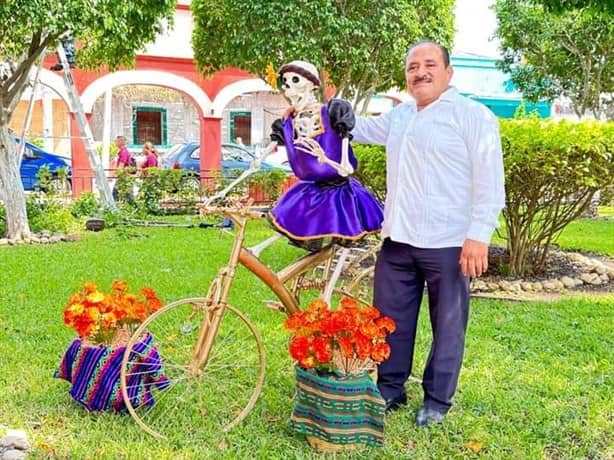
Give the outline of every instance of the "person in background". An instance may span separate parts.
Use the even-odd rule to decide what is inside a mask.
[[[115,144],[118,148],[117,163],[116,169],[135,168],[136,164],[135,159],[129,151],[126,145],[126,140],[124,136],[118,135],[115,140]],[[134,203],[134,195],[131,191],[124,194],[120,197],[119,189],[120,185],[120,181],[119,179],[115,181],[112,193],[115,200],[123,199],[131,203]]]
[[[151,142],[146,142],[143,147],[142,154],[145,158],[141,166],[141,169],[153,168],[159,166],[159,157],[158,153]]]
[[[126,145],[126,140],[124,136],[118,135],[115,140],[115,144],[118,148],[117,163],[117,168],[133,167],[134,163],[133,158]]]
[[[386,402],[386,412],[395,410],[408,403],[404,384],[411,375],[418,316],[426,281],[432,336],[432,341],[423,376],[423,403],[414,420],[419,427],[440,423],[452,405],[451,400],[456,390],[463,357],[470,299],[469,278],[479,276],[487,270],[489,242],[505,202],[502,152],[497,120],[487,107],[460,95],[450,83],[453,73],[447,49],[436,42],[424,41],[410,47],[405,57],[405,72],[408,91],[415,100],[398,105],[383,116],[368,118],[358,117],[353,131],[354,142],[385,145],[387,161],[387,188],[382,235],[383,243],[375,266],[374,305],[397,322],[397,330],[388,338],[392,355],[378,367],[378,386]]]

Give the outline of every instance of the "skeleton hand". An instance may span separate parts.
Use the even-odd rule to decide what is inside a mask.
[[[318,158],[318,162],[327,164],[332,167],[343,177],[349,176],[354,171],[348,159],[345,165],[334,161],[327,157],[325,153],[320,146],[313,138],[301,137],[296,140],[296,149],[303,152]]]

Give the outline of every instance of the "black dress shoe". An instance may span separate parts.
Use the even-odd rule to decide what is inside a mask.
[[[394,411],[398,409],[407,404],[407,396],[405,392],[396,397],[385,399],[385,413],[389,413]]]
[[[415,422],[417,426],[424,427],[437,423],[442,423],[444,416],[442,413],[430,408],[422,407],[417,413]]]

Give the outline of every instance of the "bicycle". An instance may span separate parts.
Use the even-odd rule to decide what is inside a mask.
[[[218,207],[205,205],[200,208],[203,215],[228,217],[235,223],[235,234],[228,262],[211,282],[206,296],[181,299],[167,305],[144,321],[131,337],[126,347],[121,369],[121,391],[129,412],[141,428],[156,438],[168,438],[179,431],[184,438],[188,432],[193,437],[199,436],[200,424],[208,423],[216,430],[229,431],[245,418],[254,406],[263,388],[265,372],[264,346],[259,332],[243,312],[228,302],[238,264],[242,265],[264,282],[278,298],[279,302],[269,302],[268,306],[289,315],[301,308],[301,295],[307,291],[322,293],[328,288],[329,294],[351,296],[365,304],[370,292],[375,247],[354,251],[332,244],[307,254],[275,273],[258,258],[259,252],[244,247],[247,222],[251,220],[265,218],[267,214],[244,207]],[[155,391],[156,403],[152,406],[137,406],[132,401],[138,388],[131,388],[126,384],[134,377],[146,377],[147,369],[139,368],[134,363],[134,356],[146,353],[142,348],[142,336],[151,332],[162,360],[164,371],[169,380],[161,391]],[[338,282],[331,284],[337,276]]]

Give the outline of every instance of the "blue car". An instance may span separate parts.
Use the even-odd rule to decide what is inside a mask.
[[[196,141],[174,145],[160,157],[160,167],[166,169],[179,169],[193,172],[197,179],[200,175],[200,144]],[[221,148],[222,152],[222,160],[221,162],[222,170],[227,178],[233,175],[233,170],[243,170],[248,169],[255,157],[253,153],[244,147],[234,144],[222,144]],[[261,170],[268,170],[276,168],[285,171],[292,171],[288,168],[270,164],[265,161],[261,166]]]
[[[49,170],[51,177],[50,187],[56,190],[70,191],[70,183],[72,170],[70,160],[57,154],[47,152],[33,144],[26,142],[21,163],[20,174],[24,188],[24,190],[30,191],[39,190],[37,174],[41,167],[46,166]],[[68,183],[61,183],[58,173],[59,168],[66,168]],[[21,149],[20,141],[16,139],[17,149]]]

